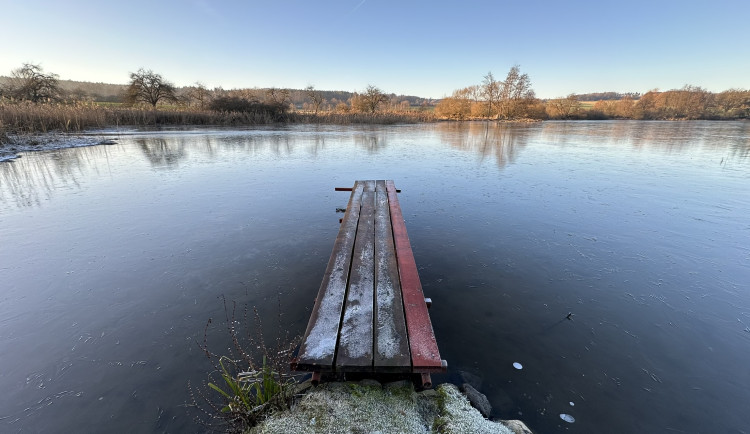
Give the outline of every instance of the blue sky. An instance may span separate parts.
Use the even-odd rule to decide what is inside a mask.
[[[320,89],[356,91],[372,83],[387,92],[440,98],[459,88],[479,83],[489,70],[500,80],[515,63],[530,76],[536,94],[544,98],[599,91],[644,92],[654,88],[665,90],[692,84],[714,91],[750,87],[750,0],[701,2],[656,0],[542,1],[531,0],[401,1],[354,0],[318,1],[278,0],[274,1],[186,0],[180,1],[0,0],[0,36],[0,76],[28,61],[67,79],[126,84],[129,73],[141,67],[154,70],[181,87],[199,81],[210,87],[278,87],[301,88],[311,84]]]

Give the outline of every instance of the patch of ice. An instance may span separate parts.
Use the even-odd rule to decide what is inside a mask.
[[[18,157],[17,153],[23,152],[44,151],[68,148],[117,144],[116,139],[111,138],[107,138],[101,135],[74,135],[58,133],[49,133],[45,134],[23,135],[7,135],[11,143],[4,145],[0,145],[0,162],[8,161]]]
[[[569,423],[573,423],[575,422],[575,418],[572,416],[568,414],[560,414],[560,418],[564,421]]]

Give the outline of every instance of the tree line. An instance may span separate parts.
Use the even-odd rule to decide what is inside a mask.
[[[736,89],[713,93],[699,87],[687,85],[683,88],[665,91],[652,90],[644,94],[607,92],[586,94],[549,99],[536,98],[529,75],[515,65],[508,72],[503,80],[498,80],[490,70],[480,83],[456,90],[450,96],[437,101],[390,94],[371,84],[360,92],[323,91],[311,86],[303,89],[266,88],[236,89],[208,88],[201,83],[179,88],[154,71],[142,68],[130,73],[128,85],[90,84],[98,91],[107,94],[107,100],[121,102],[130,107],[149,107],[154,111],[159,107],[174,110],[205,110],[223,113],[246,113],[277,121],[288,119],[290,112],[306,115],[337,114],[420,113],[420,118],[463,120],[480,119],[501,120],[592,119],[750,119],[750,90]],[[66,90],[56,74],[45,72],[39,65],[25,64],[11,72],[11,76],[0,83],[0,102],[60,103],[67,104],[93,99],[82,88]]]
[[[642,95],[637,99],[627,96],[617,100],[600,100],[587,107],[583,105],[576,95],[547,101],[547,114],[553,119],[583,119],[596,120],[619,119],[652,120],[723,120],[750,119],[750,90],[740,89],[730,89],[716,94],[696,86],[687,85],[682,88],[665,91],[652,90]]]
[[[731,89],[718,93],[712,93],[700,87],[687,85],[680,89],[664,91],[652,90],[644,94],[607,92],[578,95],[572,94],[565,97],[543,100],[536,98],[529,77],[516,65],[511,68],[504,81],[497,81],[491,72],[485,75],[481,83],[454,91],[452,95],[439,101],[434,112],[440,118],[460,120],[477,119],[515,120],[522,119],[544,120],[549,119],[582,119],[594,120],[617,119],[657,120],[691,120],[700,119],[717,120],[750,119],[750,90],[740,89]]]
[[[11,72],[11,77],[0,77],[0,97],[8,101],[53,102],[62,103],[85,102],[100,102],[121,103],[131,106],[141,104],[152,106],[173,106],[195,109],[215,109],[221,111],[231,107],[244,111],[259,107],[265,110],[271,107],[280,112],[291,110],[339,112],[346,113],[372,113],[379,110],[388,111],[401,111],[429,107],[434,101],[414,96],[388,94],[371,84],[361,92],[334,91],[318,90],[312,86],[302,89],[267,88],[263,89],[253,88],[226,90],[220,87],[210,89],[200,82],[184,87],[177,87],[158,73],[142,68],[129,74],[130,79],[127,85],[65,81],[59,80],[58,74],[46,73],[39,65],[25,64]]]

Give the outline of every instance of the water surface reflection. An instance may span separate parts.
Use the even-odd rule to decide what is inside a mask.
[[[745,191],[750,177],[750,130],[747,122],[550,122],[530,124],[454,123],[381,127],[296,126],[268,129],[122,133],[116,145],[31,153],[0,165],[0,387],[0,427],[5,431],[198,431],[182,406],[187,399],[187,382],[200,383],[210,367],[197,348],[209,316],[219,325],[224,317],[222,297],[259,307],[265,323],[281,322],[293,332],[302,334],[338,228],[336,209],[346,205],[347,195],[332,191],[357,179],[392,178],[404,192],[400,199],[425,291],[435,300],[431,313],[440,347],[454,374],[460,369],[480,375],[497,417],[525,419],[537,432],[741,432],[750,422],[743,406],[750,398],[745,381],[750,350],[750,249],[746,244],[750,199]],[[228,344],[219,326],[209,337],[220,348]]]

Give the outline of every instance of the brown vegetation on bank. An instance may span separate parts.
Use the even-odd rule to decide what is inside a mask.
[[[387,124],[425,122],[433,119],[432,112],[424,107],[414,107],[408,98],[386,93],[371,84],[362,92],[351,93],[346,99],[326,98],[331,92],[317,90],[311,85],[302,92],[280,88],[226,90],[219,88],[210,90],[200,83],[179,90],[159,74],[142,68],[130,75],[130,84],[123,87],[119,103],[97,102],[85,92],[67,92],[62,89],[55,74],[46,74],[38,65],[26,64],[11,72],[12,77],[0,83],[0,131],[4,138],[6,133],[21,134],[57,131],[64,132],[78,132],[92,129],[125,126],[204,125],[223,126],[244,126],[277,123]],[[300,94],[305,99],[299,103]]]
[[[584,117],[590,119],[635,119],[658,120],[691,120],[700,119],[717,120],[750,119],[750,90],[732,89],[718,93],[709,92],[699,87],[691,86],[686,86],[681,89],[661,92],[657,90],[650,91],[643,95],[637,100],[626,98],[616,101],[597,101],[587,113],[583,113]]]
[[[209,89],[200,83],[179,89],[151,70],[140,69],[130,74],[131,80],[119,97],[107,96],[107,101],[100,100],[80,88],[70,91],[63,89],[56,74],[45,73],[38,65],[25,64],[0,83],[0,142],[8,135],[57,131],[68,132],[123,126],[143,127],[172,125],[243,126],[279,123],[384,124],[426,122],[436,120],[474,120],[617,119],[675,120],[686,119],[750,119],[750,90],[732,89],[719,93],[712,93],[694,85],[662,92],[654,90],[641,95],[608,93],[576,95],[546,100],[536,98],[528,74],[522,73],[519,66],[513,66],[503,81],[497,80],[490,71],[480,84],[460,89],[438,102],[388,94],[371,84],[361,93],[322,91],[310,86],[303,90],[271,88],[265,89]],[[112,86],[94,82],[94,90],[112,92]]]
[[[278,123],[384,124],[425,122],[433,119],[429,112],[392,112],[386,111],[373,113],[353,112],[325,112],[313,113],[270,110],[261,105],[256,106],[257,110],[221,111],[183,107],[163,107],[156,110],[143,106],[124,107],[100,105],[93,103],[41,103],[0,101],[0,135],[9,134],[28,134],[54,132],[81,132],[86,130],[128,126],[146,127],[159,126],[248,126]]]
[[[750,119],[750,90],[732,89],[718,93],[713,93],[699,87],[688,85],[680,89],[665,91],[652,90],[643,95],[625,94],[618,99],[612,99],[613,93],[602,93],[607,98],[593,102],[589,101],[594,94],[579,96],[574,94],[561,98],[542,100],[536,98],[526,74],[521,74],[515,66],[504,82],[496,82],[490,73],[481,84],[457,90],[451,96],[440,101],[435,110],[436,116],[441,119],[465,120],[488,119],[502,120],[531,119],[603,120],[610,119],[663,120],[694,120],[698,119],[719,120]]]

